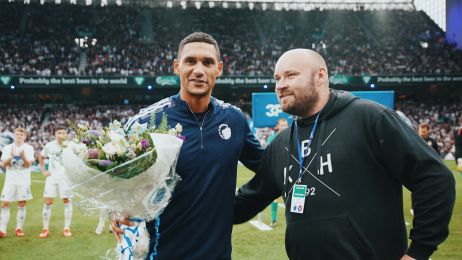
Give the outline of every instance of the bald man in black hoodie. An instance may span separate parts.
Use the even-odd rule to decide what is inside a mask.
[[[263,209],[276,198],[282,195],[286,205],[286,250],[290,259],[377,259],[390,260],[427,259],[448,236],[448,226],[452,213],[455,197],[455,183],[453,175],[436,153],[408,126],[403,122],[395,112],[379,104],[358,98],[347,92],[329,89],[329,77],[324,59],[316,52],[305,49],[296,49],[283,53],[275,67],[276,92],[283,111],[296,116],[292,126],[278,134],[267,149],[265,157],[255,177],[239,189],[235,202],[235,223],[243,223]],[[402,189],[403,185],[415,195],[415,215],[410,233],[411,244],[408,248],[404,217]]]

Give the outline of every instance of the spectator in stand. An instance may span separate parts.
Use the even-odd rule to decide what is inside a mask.
[[[209,31],[223,45],[224,75],[271,76],[275,57],[294,47],[309,47],[323,54],[333,74],[364,75],[384,75],[445,74],[462,72],[462,53],[455,45],[447,43],[443,33],[424,12],[397,10],[367,11],[323,10],[282,12],[273,10],[206,8],[195,10],[176,8],[153,8],[149,10],[139,6],[110,6],[98,9],[77,5],[29,4],[1,2],[0,7],[0,74],[48,76],[53,75],[92,76],[173,75],[171,64],[177,55],[175,45],[180,36],[196,30]],[[151,24],[140,19],[147,10],[152,18]],[[170,17],[182,17],[174,24],[170,23]],[[147,25],[153,28],[148,32],[141,30]],[[21,23],[21,17],[27,17],[26,23]],[[79,39],[75,35],[87,35]],[[71,19],[67,17],[78,17],[81,19]]]
[[[418,132],[419,136],[421,136],[427,144],[431,147],[439,154],[439,151],[438,146],[435,140],[429,136],[430,130],[430,125],[427,123],[423,123],[419,125]]]
[[[462,115],[459,119],[459,127],[456,128],[454,132],[455,152],[455,157],[457,166],[457,170],[462,173]]]

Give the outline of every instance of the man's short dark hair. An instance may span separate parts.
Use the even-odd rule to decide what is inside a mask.
[[[69,128],[63,125],[59,125],[54,128],[54,133],[55,133],[60,130],[64,130],[67,131],[68,129]]]
[[[427,123],[421,123],[419,126],[419,128],[427,128],[425,129],[430,130],[430,125]]]
[[[178,58],[180,58],[182,52],[185,45],[189,43],[200,42],[201,42],[213,45],[217,53],[217,57],[219,62],[220,60],[220,52],[217,41],[210,35],[202,32],[194,32],[184,38],[180,43],[178,51]]]

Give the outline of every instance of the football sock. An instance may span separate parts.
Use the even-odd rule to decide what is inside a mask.
[[[49,229],[49,225],[51,216],[51,209],[52,207],[53,206],[44,204],[42,212],[43,220],[43,228],[45,229]]]
[[[18,207],[17,216],[17,229],[22,229],[24,225],[26,214],[26,206],[22,207]]]
[[[65,222],[64,227],[65,229],[69,229],[71,224],[73,210],[71,201],[66,204],[64,204],[64,212]]]
[[[0,231],[6,233],[6,228],[8,224],[10,216],[10,208],[8,207],[3,207],[1,208],[0,225]]]

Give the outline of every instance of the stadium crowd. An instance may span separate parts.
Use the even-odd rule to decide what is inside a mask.
[[[442,102],[438,100],[432,101],[425,100],[427,101],[401,101],[396,104],[396,109],[402,111],[412,122],[415,130],[420,123],[427,123],[431,126],[430,133],[430,137],[437,141],[440,154],[442,158],[452,159],[455,151],[453,133],[454,127],[458,126],[459,119],[462,115],[462,106],[461,102]]]
[[[12,142],[12,134],[13,130],[17,127],[22,127],[26,129],[29,134],[28,142],[35,148],[42,147],[46,141],[47,143],[50,136],[49,133],[40,131],[41,123],[43,119],[44,111],[43,106],[39,105],[30,105],[26,107],[20,106],[0,105],[0,118],[3,120],[0,120],[0,134],[4,137],[3,142],[8,142],[8,138]],[[3,146],[3,145],[0,142],[0,146]]]
[[[138,112],[141,106],[125,105],[103,105],[88,107],[89,106],[67,105],[55,105],[51,106],[35,105],[26,108],[18,105],[0,105],[0,118],[5,119],[0,121],[0,135],[8,135],[5,133],[11,133],[15,127],[25,127],[29,133],[28,136],[28,142],[33,146],[36,151],[40,151],[44,144],[52,140],[54,136],[53,131],[55,125],[69,125],[73,123],[79,123],[88,122],[92,128],[100,128],[107,125],[112,121],[117,120],[123,123],[130,117]],[[462,115],[462,104],[459,102],[420,101],[398,100],[396,104],[396,110],[402,111],[411,121],[415,131],[420,123],[427,123],[431,126],[430,137],[437,141],[441,157],[451,159],[454,154],[454,144],[453,129],[458,126],[458,120]],[[267,137],[271,135],[272,129],[258,129],[257,134],[263,146],[265,146]]]
[[[155,8],[149,9],[132,6],[88,7],[71,5],[4,3],[0,4],[0,74],[23,75],[84,75],[165,75],[173,73],[170,65],[177,54],[176,43],[185,35],[193,31],[204,31],[210,33],[220,42],[225,75],[272,75],[274,59],[288,49],[299,47],[315,49],[325,57],[332,74],[366,75],[427,74],[462,73],[462,52],[446,42],[444,34],[424,12],[395,10],[383,11],[343,11],[339,10],[321,11],[268,11],[241,9],[207,8],[196,9],[166,8]],[[75,39],[84,39],[78,45]]]
[[[398,10],[376,11],[344,11],[338,10],[284,11],[212,8],[145,8],[134,6],[87,7],[78,5],[29,4],[1,2],[0,7],[0,74],[48,76],[63,75],[94,76],[164,75],[173,73],[171,63],[177,55],[176,44],[185,35],[193,31],[203,31],[211,33],[220,43],[221,57],[224,62],[224,74],[254,76],[273,75],[274,59],[289,49],[300,47],[315,49],[325,57],[331,74],[365,75],[432,74],[445,74],[462,73],[462,52],[446,42],[443,31],[423,12]],[[29,133],[29,141],[37,149],[52,138],[52,125],[87,120],[94,127],[100,127],[115,119],[123,121],[139,109],[126,106],[98,106],[90,108],[81,106],[66,105],[21,107],[0,105],[1,120],[0,133],[10,131],[13,127],[25,126]],[[427,122],[432,126],[432,137],[437,140],[442,156],[453,153],[453,141],[451,128],[455,126],[462,107],[460,103],[454,102],[444,105],[413,102],[399,102],[396,107],[410,117],[415,127],[420,123]],[[263,136],[271,135],[271,131],[261,131]]]
[[[91,106],[93,107],[70,105],[65,105],[44,106],[42,105],[31,105],[26,108],[20,106],[4,105],[0,105],[0,131],[0,135],[4,136],[3,142],[8,142],[7,138],[12,142],[12,132],[17,127],[23,127],[27,130],[28,134],[27,142],[34,147],[37,156],[46,143],[50,141],[54,138],[54,128],[58,125],[70,126],[74,124],[87,122],[91,128],[101,128],[108,125],[111,121],[118,120],[123,124],[130,117],[138,113],[139,107],[135,106]],[[0,143],[0,148],[5,144]]]

